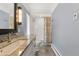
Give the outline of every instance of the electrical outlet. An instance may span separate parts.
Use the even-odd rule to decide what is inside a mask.
[[[77,14],[76,11],[73,15],[73,20],[77,20]]]

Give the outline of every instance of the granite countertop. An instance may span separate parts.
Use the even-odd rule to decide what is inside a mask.
[[[21,54],[24,50],[30,43],[31,42],[27,39],[24,38],[26,37],[20,37],[18,38],[13,38],[15,39],[11,41],[10,44],[6,41],[7,42],[0,43],[0,48],[1,46],[0,51],[0,56],[15,56],[13,55],[17,56],[21,55]],[[7,44],[8,44],[8,45],[7,46]],[[6,45],[6,46],[5,47],[5,45]],[[3,46],[3,47],[2,48],[2,46]]]

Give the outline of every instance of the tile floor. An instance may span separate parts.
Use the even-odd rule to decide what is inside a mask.
[[[39,49],[39,51],[35,51],[35,48],[33,44],[31,43],[27,49],[25,49],[24,54],[23,52],[22,56],[56,56],[54,52],[50,46],[46,46]]]
[[[51,47],[49,46],[47,46],[42,48],[38,51],[38,55],[36,56],[55,56],[55,54]]]

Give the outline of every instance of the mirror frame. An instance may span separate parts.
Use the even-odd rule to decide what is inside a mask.
[[[17,24],[16,19],[16,15],[17,3],[13,3],[14,5],[14,29],[0,29],[0,35],[11,33],[11,32],[16,33],[17,31]]]

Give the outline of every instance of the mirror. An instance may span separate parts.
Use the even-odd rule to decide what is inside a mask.
[[[0,3],[0,35],[5,34],[9,34],[7,33],[13,32],[13,33],[17,32],[17,28],[16,17],[16,13],[17,3]]]
[[[0,3],[0,29],[14,29],[14,4],[12,3]]]

